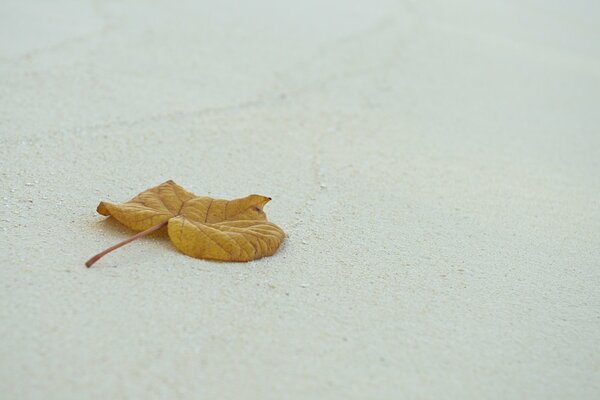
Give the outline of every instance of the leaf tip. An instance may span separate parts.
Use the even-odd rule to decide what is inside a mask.
[[[98,206],[97,207],[96,211],[100,214],[105,216],[109,216],[110,214],[110,213],[106,206],[105,202],[100,202]]]

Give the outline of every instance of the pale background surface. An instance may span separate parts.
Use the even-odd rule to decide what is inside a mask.
[[[91,399],[150,398],[263,399],[596,399],[600,398],[600,7],[596,1],[370,1],[79,1],[1,1],[0,6],[0,228],[0,389],[3,399]],[[132,233],[94,213],[98,200],[122,201],[169,178],[197,193],[229,198],[258,192],[275,198],[265,210],[290,235],[276,256],[246,264],[218,264],[192,259],[177,252],[166,238],[146,238],[109,255],[89,271],[82,266],[88,257]]]

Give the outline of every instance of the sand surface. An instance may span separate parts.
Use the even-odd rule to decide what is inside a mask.
[[[185,2],[79,1],[38,2],[5,0],[0,3],[0,391],[3,399],[434,399],[600,399],[600,8],[596,1],[547,2],[539,0],[475,1],[189,1]],[[143,239],[106,257],[88,271],[82,263],[93,254],[131,235],[129,230],[94,213],[99,200],[121,201],[170,178],[198,194],[229,198],[258,193],[274,197],[265,212],[290,235],[276,256],[245,264],[219,264],[185,257],[162,235]]]

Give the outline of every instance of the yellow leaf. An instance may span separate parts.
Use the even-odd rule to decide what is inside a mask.
[[[285,235],[281,229],[268,221],[262,207],[272,198],[259,195],[250,195],[246,197],[229,201],[207,197],[197,196],[187,191],[172,181],[168,181],[145,191],[123,204],[100,202],[97,210],[100,214],[113,217],[127,227],[142,232],[125,241],[106,250],[91,258],[86,264],[89,267],[101,257],[111,251],[142,236],[168,225],[168,234],[175,247],[185,254],[197,258],[225,261],[249,261],[274,254]]]

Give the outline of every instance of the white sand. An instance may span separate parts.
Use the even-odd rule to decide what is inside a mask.
[[[137,2],[31,2],[3,0],[0,4],[0,182],[1,193],[0,390],[3,399],[123,399],[127,398],[248,399],[600,399],[600,9],[597,2],[496,1],[414,2],[381,1]],[[258,192],[275,198],[265,210],[290,235],[276,256],[246,264],[218,264],[189,258],[177,252],[165,237],[147,238],[118,250],[87,271],[82,263],[94,253],[127,237],[132,232],[95,214],[98,200],[122,201],[169,178],[197,193],[229,198]]]

